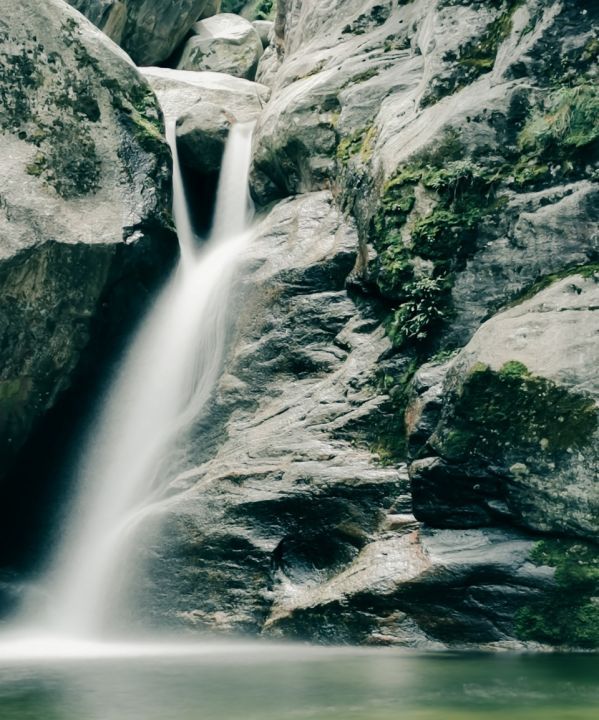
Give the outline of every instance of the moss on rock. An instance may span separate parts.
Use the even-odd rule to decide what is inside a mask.
[[[485,3],[497,11],[496,15],[487,25],[483,32],[462,45],[456,52],[452,51],[445,54],[443,60],[450,65],[450,71],[437,79],[429,88],[421,100],[421,107],[429,106],[469,85],[483,75],[491,71],[494,67],[499,47],[504,40],[508,37],[512,29],[512,20],[513,14],[518,7],[523,4],[524,0],[492,0]],[[447,7],[457,5],[464,5],[481,4],[462,0],[445,0],[440,7]]]
[[[445,430],[438,441],[443,457],[456,461],[479,459],[508,467],[515,462],[532,462],[538,465],[558,462],[571,451],[585,447],[591,440],[599,425],[598,411],[594,401],[587,396],[567,389],[545,378],[532,375],[522,363],[512,360],[496,372],[480,362],[472,367],[452,405],[451,416],[445,419]]]
[[[555,589],[544,594],[542,598],[519,609],[516,618],[516,634],[520,639],[537,641],[554,645],[595,649],[599,647],[599,549],[596,545],[578,540],[553,539],[540,541],[532,550],[531,559],[535,565],[555,568]]]
[[[371,224],[371,241],[379,253],[373,277],[381,292],[392,304],[393,315],[387,326],[390,336],[398,347],[410,342],[420,345],[428,340],[433,332],[451,316],[450,296],[456,272],[463,268],[467,259],[475,251],[477,230],[480,222],[499,207],[495,189],[502,176],[496,167],[462,159],[466,154],[455,133],[448,132],[440,146],[399,168],[397,172],[382,188],[377,210]],[[418,187],[432,199],[433,208],[414,218]],[[408,219],[413,220],[408,228]]]
[[[533,109],[518,137],[518,146],[521,153],[513,168],[512,183],[517,189],[538,187],[549,182],[568,181],[587,174],[587,168],[592,174],[592,166],[596,162],[599,144],[599,125],[596,120],[599,115],[599,90],[595,84],[583,83],[572,87],[564,86],[556,88],[547,96],[542,105]]]

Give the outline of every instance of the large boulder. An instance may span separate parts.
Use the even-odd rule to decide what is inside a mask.
[[[201,17],[206,17],[220,10],[220,2],[213,0],[67,0],[112,39],[124,48],[138,65],[148,65],[164,61],[174,52],[194,23]]]
[[[127,56],[78,13],[60,0],[11,2],[2,0],[0,67],[2,186],[0,209],[0,469],[4,475],[38,421],[53,407],[80,367],[88,346],[99,350],[97,331],[114,332],[119,320],[124,324],[132,307],[145,300],[148,291],[165,272],[177,247],[170,221],[170,153],[163,137],[163,121],[156,98]]]
[[[192,37],[187,41],[177,68],[187,70],[222,72],[238,77],[254,79],[258,63],[263,51],[262,41],[257,31],[250,22],[236,15],[223,13],[198,22],[194,25]]]
[[[256,121],[271,92],[265,86],[221,73],[183,71],[158,68],[146,68],[142,70],[159,98],[167,119],[177,121],[177,142],[182,163],[204,175],[217,172],[220,168],[225,142],[232,124]]]
[[[428,444],[435,454],[416,461],[411,468],[414,510],[418,517],[436,526],[459,527],[507,521],[538,531],[597,538],[599,534],[599,385],[596,369],[599,364],[599,278],[593,265],[587,272],[570,274],[485,323],[454,361],[443,386],[443,411]]]
[[[334,637],[346,643],[397,645],[430,649],[441,648],[446,644],[466,646],[476,644],[510,645],[518,629],[517,607],[533,603],[553,586],[553,573],[551,568],[533,565],[534,540],[522,533],[511,530],[485,529],[454,531],[406,526],[402,531],[386,532],[365,547],[342,572],[318,585],[299,587],[289,584],[278,598],[265,625],[265,634],[271,637],[327,641]]]

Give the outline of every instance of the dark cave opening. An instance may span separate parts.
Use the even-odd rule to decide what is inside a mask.
[[[182,161],[181,168],[186,194],[187,202],[194,228],[200,238],[206,238],[209,234],[212,223],[218,183],[218,173],[207,175],[201,174],[189,167],[185,166]]]

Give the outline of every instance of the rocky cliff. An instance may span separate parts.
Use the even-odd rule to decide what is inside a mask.
[[[175,480],[173,500],[151,553],[148,596],[155,616],[197,627],[319,640],[409,644],[538,642],[589,647],[596,645],[597,432],[596,339],[597,237],[596,10],[592,3],[443,1],[385,2],[317,2],[291,0],[279,4],[275,34],[260,63],[257,79],[272,88],[272,98],[258,119],[252,190],[264,213],[245,280],[245,310],[216,401],[215,417],[201,424],[202,437],[212,437],[197,467]],[[172,584],[176,572],[178,594],[158,592]],[[321,269],[335,252],[334,271]]]
[[[177,129],[182,162],[206,174],[217,166],[230,113],[257,117],[252,178],[258,221],[240,280],[238,325],[211,408],[188,433],[186,466],[171,483],[161,511],[140,530],[136,603],[153,622],[219,633],[237,632],[314,640],[434,647],[462,645],[598,647],[598,487],[597,284],[599,280],[597,193],[598,110],[596,2],[580,0],[278,0],[270,34],[257,68],[256,83],[187,70],[145,70],[159,95],[185,109]],[[222,9],[239,13],[243,2]],[[243,13],[257,15],[251,2]]]

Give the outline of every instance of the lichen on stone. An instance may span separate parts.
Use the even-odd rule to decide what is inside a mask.
[[[515,11],[525,0],[492,0],[486,4],[497,11],[494,17],[487,25],[482,33],[472,38],[461,46],[455,51],[448,51],[442,59],[449,64],[449,72],[434,79],[427,91],[421,99],[421,107],[427,107],[437,102],[442,98],[455,93],[473,82],[486,73],[490,72],[494,67],[499,47],[504,40],[508,37],[512,29],[512,18]],[[462,0],[445,0],[440,4],[440,8],[464,4],[468,5],[475,4],[471,0],[466,2]]]

